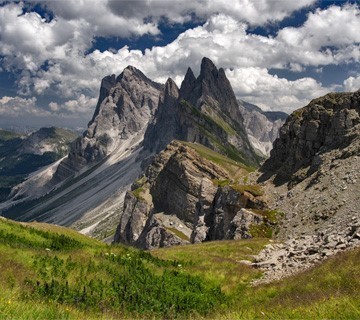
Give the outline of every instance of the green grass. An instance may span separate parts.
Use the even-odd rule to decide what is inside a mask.
[[[184,234],[184,233],[179,230],[175,228],[168,227],[165,229],[171,232],[177,236],[181,239],[186,241],[190,241],[189,237]]]
[[[198,128],[202,135],[206,136],[210,145],[216,150],[220,152],[233,160],[244,164],[248,166],[258,166],[261,157],[257,158],[258,157],[254,154],[256,159],[251,161],[247,155],[243,154],[242,150],[239,150],[227,140],[226,136],[241,136],[246,139],[246,135],[245,132],[237,132],[223,119],[217,115],[210,116],[210,115],[199,110],[183,99],[180,103],[182,107],[186,108],[190,114],[191,113],[194,116],[192,120],[195,126]]]
[[[48,319],[99,318],[173,318],[179,316],[186,318],[197,315],[205,316],[225,299],[220,287],[205,281],[201,277],[184,272],[179,266],[185,264],[176,260],[166,261],[154,257],[147,252],[121,246],[110,246],[67,229],[39,223],[22,224],[0,219],[0,267],[1,272],[0,287],[4,289],[0,295],[0,318]]]
[[[190,147],[196,151],[200,156],[208,160],[213,162],[221,167],[230,174],[232,178],[235,179],[239,178],[248,173],[254,171],[254,168],[245,165],[241,162],[236,161],[214,151],[200,144],[181,141],[184,144]]]
[[[177,246],[150,251],[153,255],[161,259],[178,260],[186,262],[186,266],[182,268],[191,274],[195,274],[203,277],[208,281],[220,286],[225,292],[229,292],[233,290],[238,286],[244,284],[248,284],[254,277],[258,277],[260,274],[258,270],[254,269],[247,265],[239,263],[240,260],[252,260],[253,255],[257,254],[268,242],[268,239],[251,239],[247,240],[230,240],[216,241],[184,246]]]
[[[132,191],[132,193],[137,199],[141,200],[145,199],[142,196],[143,191],[144,193],[144,188],[142,187],[140,187]]]
[[[204,243],[197,245],[166,248],[153,251],[154,255],[163,259],[181,259],[189,262],[183,269],[198,275],[221,286],[227,296],[228,302],[212,314],[212,319],[323,319],[360,319],[360,297],[358,293],[360,286],[360,248],[348,252],[344,252],[309,270],[300,274],[269,284],[253,287],[249,285],[249,281],[261,275],[257,270],[245,265],[239,264],[239,259],[251,260],[252,256],[269,240],[263,239],[254,239],[243,241],[224,241]]]
[[[303,273],[274,283],[255,287],[250,285],[251,280],[261,276],[261,272],[240,260],[250,260],[271,240],[261,239],[218,241],[192,245],[170,247],[147,252],[122,246],[111,246],[89,238],[69,229],[40,223],[16,223],[0,218],[0,319],[182,319],[356,319],[360,318],[360,300],[358,292],[360,287],[360,248],[342,253]],[[271,219],[282,213],[263,211],[263,215]]]

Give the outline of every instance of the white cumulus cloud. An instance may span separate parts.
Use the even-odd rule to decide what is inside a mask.
[[[81,94],[78,99],[69,100],[64,102],[65,103],[50,102],[48,106],[51,111],[56,114],[63,116],[67,116],[80,115],[84,114],[90,116],[94,109],[97,103],[97,99],[88,97],[83,94]]]
[[[318,9],[309,15],[302,26],[282,28],[275,37],[249,33],[249,24],[263,25],[271,21],[279,21],[296,10],[312,4],[315,0],[281,1],[264,0],[258,1],[242,0],[236,1],[212,0],[174,1],[156,0],[121,1],[69,0],[65,1],[39,1],[55,14],[53,20],[47,20],[34,12],[23,13],[24,3],[8,3],[0,7],[0,44],[1,68],[18,74],[17,84],[20,94],[29,95],[56,94],[67,103],[51,102],[46,112],[61,114],[85,114],[96,102],[101,78],[109,74],[119,74],[128,64],[137,67],[154,80],[164,83],[170,75],[179,85],[189,65],[197,74],[202,56],[210,57],[218,67],[224,67],[239,97],[267,108],[289,111],[306,103],[312,98],[320,95],[333,88],[325,88],[314,79],[307,77],[292,81],[271,75],[268,71],[273,68],[287,69],[297,72],[304,71],[307,66],[321,67],[331,64],[360,63],[360,31],[359,6],[355,5],[331,6],[324,10]],[[165,18],[171,23],[189,21],[194,15],[207,20],[203,25],[185,31],[172,42],[162,47],[156,46],[143,52],[125,47],[118,50],[89,51],[96,36],[111,36],[124,37],[146,34],[159,35],[158,22]],[[358,77],[351,77],[344,81],[345,89],[357,86]]]
[[[251,67],[249,68],[237,68],[233,70],[227,70],[226,73],[234,89],[235,94],[244,100],[260,106],[263,110],[280,110],[289,113],[298,108],[307,104],[312,99],[328,93],[328,89],[324,87],[313,78],[302,78],[298,80],[292,81],[269,74],[266,68]]]
[[[349,92],[354,91],[360,90],[360,74],[356,75],[358,76],[351,76],[346,79],[343,84],[344,86],[344,90]]]
[[[37,105],[37,101],[36,97],[29,98],[29,99],[16,96],[14,97],[3,96],[0,100],[0,116],[21,117],[31,115],[40,116],[45,115],[50,114],[45,110],[40,109]]]

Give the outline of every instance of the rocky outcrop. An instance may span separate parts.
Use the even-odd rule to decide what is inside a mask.
[[[254,195],[245,188],[237,188],[236,184],[230,183],[231,179],[230,175],[225,168],[206,158],[203,151],[201,156],[196,149],[196,144],[173,141],[164,151],[157,155],[152,163],[146,170],[145,174],[136,181],[126,196],[123,214],[115,236],[115,241],[133,245],[146,249],[177,244],[193,243],[211,240],[243,238],[251,237],[251,225],[267,223],[262,215],[251,211],[251,209],[263,209],[267,206],[259,194]],[[225,181],[220,187],[218,181]],[[213,151],[200,147],[209,151]]]
[[[271,151],[273,147],[273,143],[278,136],[280,127],[284,124],[288,114],[281,112],[273,112],[271,111],[265,112],[255,105],[246,102],[242,100],[238,100],[240,111],[243,115],[245,128],[249,138],[250,142],[254,148],[256,150],[265,156],[269,156]]]
[[[99,99],[92,119],[89,123],[88,128],[83,135],[73,143],[67,159],[60,164],[54,178],[60,181],[87,165],[101,161],[119,146],[127,144],[131,145],[131,139],[138,134],[145,130],[149,121],[156,111],[159,101],[160,94],[163,89],[163,85],[156,83],[149,79],[139,70],[129,65],[116,79],[114,75],[105,77],[102,81]]]
[[[255,266],[265,271],[265,277],[255,283],[269,282],[308,268],[341,251],[353,248],[360,245],[360,213],[359,209],[360,197],[360,91],[353,93],[334,93],[314,100],[307,106],[294,112],[281,130],[280,137],[270,158],[261,170],[272,169],[275,174],[275,187],[271,179],[266,182],[265,191],[274,198],[270,206],[285,215],[280,222],[276,238],[283,243],[275,243],[267,247],[256,259]],[[291,181],[288,185],[279,183]]]
[[[297,183],[315,171],[319,168],[320,155],[335,149],[342,149],[347,147],[358,134],[358,126],[360,122],[360,91],[353,93],[330,93],[325,96],[311,101],[307,106],[292,113],[280,131],[279,137],[275,142],[270,158],[266,161],[260,170],[264,173],[261,179],[264,180],[268,179],[271,175],[275,175],[274,181],[276,185],[291,181],[291,184]]]
[[[190,67],[179,90],[171,78],[167,81],[164,95],[152,122],[149,126],[144,139],[144,148],[156,153],[160,151],[174,139],[198,143],[241,162],[257,166],[259,162],[259,158],[255,153],[249,141],[244,127],[242,115],[240,111],[232,88],[222,68],[218,69],[209,59],[203,57],[200,74],[196,79]]]

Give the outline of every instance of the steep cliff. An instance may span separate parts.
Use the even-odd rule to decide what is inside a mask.
[[[270,246],[257,258],[258,266],[266,272],[265,281],[270,281],[308,268],[337,253],[360,245],[360,91],[350,93],[331,93],[312,101],[306,106],[292,113],[280,131],[280,136],[276,141],[270,157],[259,170],[263,173],[258,181],[267,181],[263,188],[273,199],[269,202],[270,206],[284,213],[277,236],[283,243]]]
[[[144,148],[153,152],[159,152],[174,139],[202,144],[235,160],[241,161],[250,165],[257,166],[260,158],[256,155],[248,139],[243,122],[243,118],[238,106],[237,101],[231,86],[222,68],[218,69],[209,59],[203,57],[200,74],[197,79],[189,67],[179,90],[171,79],[167,80],[165,92],[157,111],[144,137]]]
[[[312,100],[307,106],[292,113],[287,120],[284,126],[281,128],[279,137],[275,142],[270,158],[266,161],[260,170],[264,173],[261,180],[264,180],[275,174],[274,183],[279,184],[289,182],[292,184],[297,183],[317,170],[321,163],[321,155],[336,149],[344,149],[359,135],[360,113],[360,91],[353,93],[331,93],[319,98]]]
[[[120,146],[131,146],[135,140],[141,139],[149,121],[156,111],[159,101],[160,94],[163,89],[163,85],[156,83],[149,79],[139,70],[129,65],[116,79],[114,75],[105,77],[102,81],[99,98],[93,117],[82,137],[78,138],[72,145],[68,156],[64,161],[60,163],[54,178],[60,181],[83,168],[84,166],[93,164],[102,160]]]
[[[124,211],[115,236],[115,241],[129,244],[148,249],[176,244],[195,243],[209,240],[234,239],[252,237],[260,227],[254,229],[255,225],[269,228],[265,201],[259,186],[249,185],[238,183],[249,173],[249,168],[215,152],[201,145],[185,142],[173,141],[157,156],[145,172],[132,186],[125,199]]]
[[[163,90],[164,86],[154,82],[146,77],[142,72],[129,65],[116,79],[115,75],[105,77],[102,81],[98,103],[88,127],[83,136],[74,141],[67,157],[32,176],[13,190],[12,197],[7,201],[0,204],[0,209],[3,215],[15,219],[26,221],[33,220],[50,222],[72,227],[97,237],[103,237],[113,229],[113,221],[118,220],[122,209],[125,192],[141,171],[141,162],[138,158],[145,130],[158,105],[160,95]]]

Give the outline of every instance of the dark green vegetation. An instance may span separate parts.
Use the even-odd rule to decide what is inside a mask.
[[[0,319],[142,319],[146,318],[217,319],[249,319],[260,318],[281,319],[285,318],[302,319],[324,318],[353,319],[360,317],[360,299],[358,295],[360,284],[360,249],[342,253],[330,259],[321,265],[296,276],[271,284],[252,287],[249,281],[262,275],[259,271],[240,261],[249,260],[270,240],[260,239],[210,242],[196,245],[180,246],[157,250],[150,253],[120,246],[110,246],[81,235],[69,229],[38,223],[22,224],[0,219]],[[268,212],[269,220],[274,213]]]
[[[218,306],[225,301],[225,296],[216,284],[207,282],[202,278],[182,271],[182,267],[187,265],[176,260],[169,261],[161,260],[144,251],[117,246],[109,246],[63,228],[34,223],[30,224],[20,224],[0,219],[0,267],[2,271],[0,285],[7,289],[0,294],[0,317],[18,318],[22,314],[21,306],[27,306],[35,312],[38,304],[43,305],[47,310],[44,314],[40,313],[39,317],[46,318],[49,310],[55,307],[57,312],[49,318],[86,318],[90,317],[97,318],[101,316],[115,318],[153,317],[166,318],[197,316],[206,316]]]
[[[53,127],[51,128],[43,128],[36,132],[28,136],[22,136],[8,131],[0,130],[0,201],[5,200],[9,194],[13,186],[23,181],[28,174],[42,167],[50,164],[67,154],[68,150],[68,145],[76,138],[76,134],[67,130]],[[44,147],[43,151],[40,147]]]

